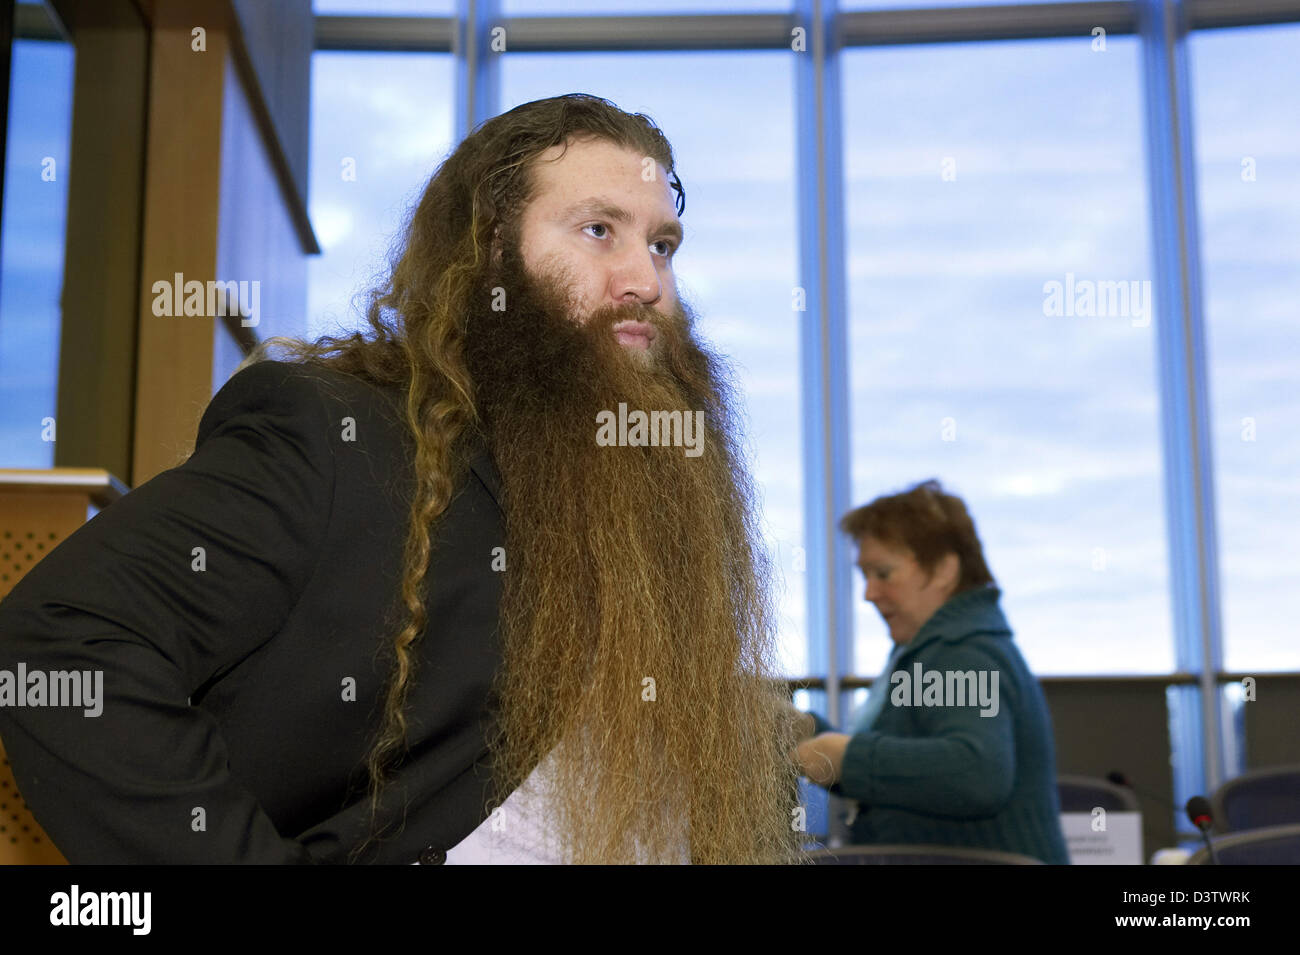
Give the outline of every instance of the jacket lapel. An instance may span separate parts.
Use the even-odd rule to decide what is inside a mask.
[[[468,459],[469,466],[482,482],[499,508],[502,508],[502,484],[500,476],[486,443],[480,441],[476,443],[475,447]]]

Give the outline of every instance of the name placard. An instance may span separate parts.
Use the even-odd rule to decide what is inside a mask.
[[[1077,865],[1143,865],[1142,832],[1142,817],[1140,812],[1108,811],[1098,809],[1092,813],[1061,813],[1060,818],[1071,863]]]

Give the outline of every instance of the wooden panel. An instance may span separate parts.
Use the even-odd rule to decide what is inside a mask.
[[[1260,769],[1283,765],[1300,764],[1300,678],[1295,675],[1263,675],[1256,676],[1256,700],[1244,702],[1246,759],[1245,764],[1247,770]]]
[[[0,865],[67,864],[66,859],[35,820],[18,791],[9,762],[2,744],[0,744]]]
[[[0,598],[8,594],[15,584],[47,553],[84,523],[90,504],[90,495],[82,489],[44,490],[31,487],[0,487]],[[32,816],[17,788],[8,759],[0,742],[0,864],[63,864],[66,860]]]
[[[138,281],[147,81],[147,32],[130,0],[81,1],[62,5],[75,47],[74,101],[71,138],[58,383],[56,465],[102,467],[130,481],[139,293]]]
[[[0,599],[8,594],[19,579],[46,554],[86,521],[89,503],[86,494],[66,494],[54,492],[6,492],[0,493]]]
[[[197,422],[210,398],[215,318],[204,302],[200,315],[154,315],[159,294],[175,300],[178,284],[183,295],[186,282],[215,282],[221,155],[221,131],[225,68],[228,51],[228,5],[218,0],[156,0],[153,11],[153,31],[150,43],[150,84],[135,420],[136,438],[131,479],[134,486],[181,462],[193,442]],[[192,30],[203,29],[205,50],[192,50]]]
[[[1074,774],[1104,778],[1111,771],[1123,772],[1136,787],[1143,818],[1144,853],[1147,859],[1156,849],[1175,845],[1172,768],[1166,690],[1163,682],[1089,679],[1074,681],[1060,677],[1042,683],[1053,721],[1058,774]]]

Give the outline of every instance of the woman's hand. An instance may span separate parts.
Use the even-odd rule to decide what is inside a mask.
[[[796,741],[801,742],[808,740],[816,735],[816,722],[811,714],[796,710],[794,710],[794,719],[795,723]]]
[[[810,781],[825,787],[830,787],[840,779],[845,751],[851,736],[842,733],[826,732],[801,742],[796,749],[796,756],[802,772]]]

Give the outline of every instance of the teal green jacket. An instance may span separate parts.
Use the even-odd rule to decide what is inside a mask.
[[[860,803],[852,828],[854,844],[932,844],[988,848],[1027,855],[1055,865],[1070,862],[1060,824],[1051,720],[1042,691],[1012,640],[1012,633],[999,606],[1000,590],[992,585],[955,594],[928,619],[894,663],[887,702],[870,728],[852,735],[846,751],[840,782],[829,791]],[[831,725],[815,714],[818,732],[834,731]]]

